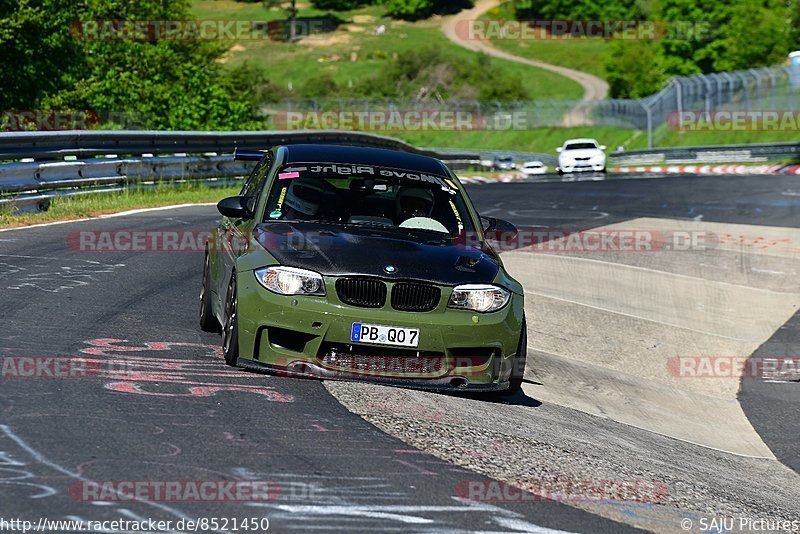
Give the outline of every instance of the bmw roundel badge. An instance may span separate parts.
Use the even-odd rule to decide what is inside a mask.
[[[388,274],[392,274],[396,273],[397,269],[395,266],[391,265],[387,265],[384,267],[384,271]]]

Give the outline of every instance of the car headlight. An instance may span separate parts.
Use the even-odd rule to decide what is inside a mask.
[[[255,270],[255,275],[259,283],[268,290],[283,295],[310,295],[325,296],[325,288],[322,276],[318,273],[308,270],[290,267],[278,266],[272,266]]]
[[[454,288],[448,304],[449,308],[473,310],[479,312],[491,312],[499,310],[507,304],[510,298],[510,293],[506,290],[497,286],[487,285],[462,285]]]

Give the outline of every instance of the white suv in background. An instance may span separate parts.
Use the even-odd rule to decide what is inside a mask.
[[[564,142],[563,146],[556,149],[559,153],[557,170],[559,174],[578,172],[606,172],[606,157],[604,151],[606,147],[600,144],[594,139],[571,139]]]

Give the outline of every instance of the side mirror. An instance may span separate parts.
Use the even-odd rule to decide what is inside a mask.
[[[507,241],[515,238],[518,234],[518,229],[511,223],[502,219],[498,219],[491,217],[482,217],[481,218],[483,229],[487,239],[491,239],[497,241],[507,242]]]
[[[556,152],[560,152],[558,153],[562,152],[562,147],[558,147],[557,149],[556,147]]]
[[[599,148],[600,150],[605,151],[607,147],[604,145],[600,145]]]
[[[228,197],[218,202],[217,207],[218,211],[224,216],[229,218],[248,219],[252,217],[245,204],[246,200],[244,197],[236,196]]]

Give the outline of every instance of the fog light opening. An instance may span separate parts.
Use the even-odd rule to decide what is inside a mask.
[[[465,378],[461,377],[455,377],[450,380],[450,386],[456,388],[467,387],[465,386],[469,383],[468,382]]]

